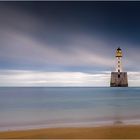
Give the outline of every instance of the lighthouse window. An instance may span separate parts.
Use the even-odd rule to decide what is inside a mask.
[[[117,62],[120,63],[120,61]]]
[[[118,74],[118,78],[120,78],[120,74]]]

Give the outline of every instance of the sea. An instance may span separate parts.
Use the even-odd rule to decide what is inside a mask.
[[[140,88],[136,87],[130,88],[132,87],[1,87],[0,90],[0,131],[18,130],[42,128],[70,127],[91,127],[109,125],[118,125],[131,124],[140,125]]]

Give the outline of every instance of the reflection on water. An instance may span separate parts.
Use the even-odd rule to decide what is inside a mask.
[[[118,87],[120,88],[0,88],[0,130],[11,129],[19,129],[37,127],[43,127],[76,126],[85,125],[90,126],[111,124],[134,123],[140,123],[140,107],[139,109],[140,103],[140,88],[124,88]]]

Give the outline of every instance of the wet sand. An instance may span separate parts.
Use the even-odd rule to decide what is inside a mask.
[[[40,129],[16,131],[12,131],[0,132],[0,138],[10,138],[8,139],[15,138],[21,139],[23,138],[34,139],[38,138],[39,139],[43,138],[54,139],[60,138],[63,139],[86,139],[90,138],[103,139],[108,139],[112,138],[117,139],[121,139],[128,138],[126,139],[132,138],[130,139],[138,138],[139,140],[140,136],[140,125],[113,125],[115,126],[91,127],[84,127],[76,128],[78,127],[72,128],[50,128]]]

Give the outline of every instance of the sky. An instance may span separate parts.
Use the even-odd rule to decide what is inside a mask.
[[[129,86],[140,86],[140,67],[139,63],[140,57],[140,2],[133,2],[127,1],[121,2],[119,1],[115,2],[91,1],[85,2],[81,1],[73,2],[60,1],[32,2],[25,1],[23,2],[0,2],[0,86],[94,86],[109,86],[110,82],[110,72],[115,70],[115,51],[120,46],[123,52],[123,56],[122,60],[123,66],[123,71],[127,71],[128,73]]]

